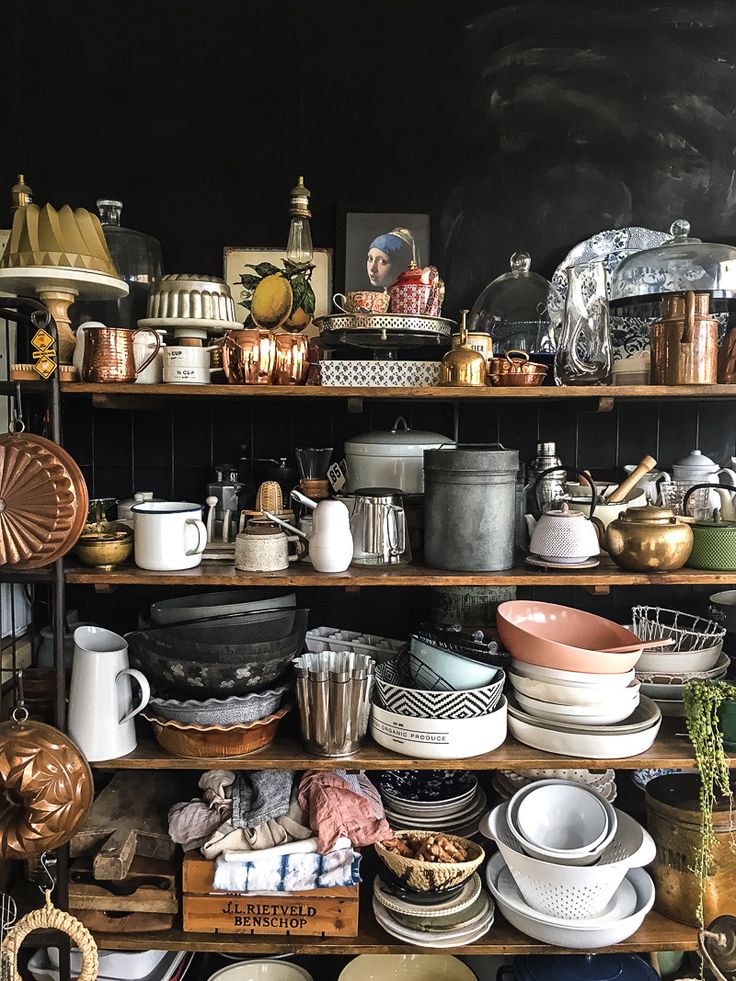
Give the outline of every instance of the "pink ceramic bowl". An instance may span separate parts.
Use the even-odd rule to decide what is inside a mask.
[[[522,600],[501,603],[497,612],[497,626],[502,643],[514,658],[527,663],[564,670],[597,674],[619,674],[628,671],[635,665],[641,654],[641,646],[628,653],[602,653],[602,649],[641,644],[639,638],[625,627],[593,614],[556,604]]]

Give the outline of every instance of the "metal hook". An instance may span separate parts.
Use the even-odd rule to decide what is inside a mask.
[[[9,424],[8,429],[9,433],[21,433],[25,431],[25,425],[22,418],[22,407],[21,386],[18,382],[15,387],[15,394],[13,398],[13,402],[12,419]]]
[[[34,327],[42,329],[46,329],[49,325],[51,321],[51,316],[48,309],[44,308],[43,310],[39,309],[33,311],[29,316]]]
[[[47,858],[47,852],[43,852],[40,857],[39,863],[46,875],[49,885],[47,889],[45,890],[48,902],[50,898],[49,893],[55,889],[56,885],[56,881],[48,865]]]

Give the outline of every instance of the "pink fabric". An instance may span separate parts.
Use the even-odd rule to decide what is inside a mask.
[[[393,834],[385,818],[376,816],[371,801],[366,797],[354,792],[342,777],[330,772],[307,771],[299,784],[299,803],[308,816],[309,825],[318,834],[318,850],[323,855],[333,849],[338,838],[343,837],[349,838],[355,848],[391,838]]]

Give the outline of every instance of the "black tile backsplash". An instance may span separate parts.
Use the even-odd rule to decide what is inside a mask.
[[[589,468],[602,479],[621,478],[623,465],[636,463],[646,454],[652,454],[664,470],[697,446],[723,466],[731,466],[730,457],[736,454],[736,401],[618,401],[611,412],[596,412],[593,400],[578,403],[511,401],[500,404],[470,400],[454,403],[439,400],[403,402],[393,400],[363,401],[362,411],[351,413],[344,399],[172,399],[157,412],[93,408],[88,400],[70,398],[64,406],[64,440],[89,475],[91,496],[130,497],[134,490],[152,490],[159,496],[203,501],[213,464],[238,461],[239,447],[245,443],[252,458],[286,456],[292,460],[295,445],[334,446],[336,459],[342,455],[345,438],[374,429],[390,429],[401,414],[412,427],[454,436],[456,413],[459,439],[465,443],[500,443],[519,450],[522,463],[532,458],[538,440],[555,440],[564,463],[571,468]]]

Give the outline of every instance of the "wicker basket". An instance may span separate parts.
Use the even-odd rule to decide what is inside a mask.
[[[380,842],[374,845],[377,856],[389,869],[411,889],[420,892],[448,889],[465,881],[476,871],[485,858],[484,850],[477,844],[469,839],[449,834],[444,834],[448,840],[463,847],[471,857],[468,861],[460,863],[433,863],[406,858],[388,850]],[[439,833],[431,831],[416,831],[408,830],[395,833],[397,838],[423,839]]]

